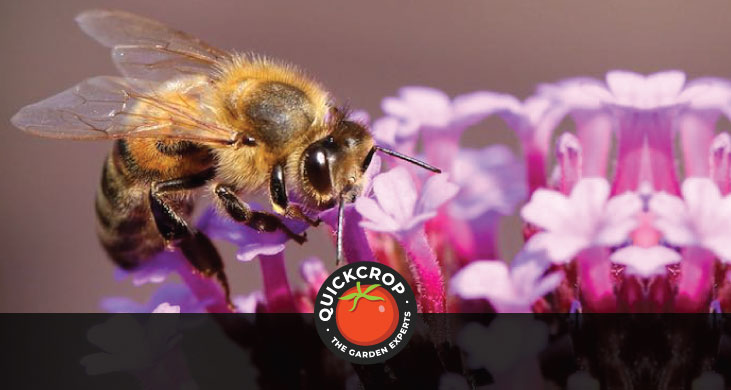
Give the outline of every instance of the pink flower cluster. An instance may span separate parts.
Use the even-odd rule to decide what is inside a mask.
[[[380,261],[397,269],[411,281],[423,312],[494,310],[500,312],[588,312],[731,311],[731,275],[727,271],[731,253],[731,135],[718,130],[720,118],[731,118],[731,81],[715,78],[688,80],[682,72],[670,71],[645,76],[624,71],[611,71],[604,80],[576,78],[539,86],[534,95],[523,101],[506,94],[481,91],[451,98],[437,89],[407,86],[381,103],[385,116],[370,124],[377,143],[416,156],[444,170],[438,176],[393,159],[386,160],[389,169],[381,173],[381,160],[374,161],[367,173],[368,183],[360,197],[346,208],[344,244],[347,261]],[[198,225],[214,239],[224,239],[239,245],[238,261],[260,261],[264,290],[234,299],[237,311],[291,312],[312,310],[312,301],[328,270],[319,259],[309,259],[300,266],[304,287],[294,290],[288,281],[283,254],[287,238],[278,233],[257,233],[208,211]],[[178,271],[186,285],[155,296],[146,306],[117,298],[104,301],[108,310],[152,311],[157,308],[209,311],[227,310],[215,282],[194,274],[180,259],[169,253],[133,275],[135,283],[164,282],[169,271]],[[475,149],[461,143],[463,131],[491,116],[498,116],[514,130],[522,150],[522,161],[504,144]],[[517,213],[522,217],[524,245],[514,260],[501,258],[497,233],[503,218]],[[330,209],[319,216],[332,228],[337,214]],[[291,229],[302,232],[305,226],[292,222]]]

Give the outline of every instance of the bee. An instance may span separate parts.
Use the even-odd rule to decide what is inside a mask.
[[[342,234],[344,204],[353,201],[360,191],[363,174],[377,150],[439,173],[438,168],[375,144],[365,125],[349,120],[344,110],[336,108],[327,90],[294,66],[259,56],[227,52],[211,46],[194,37],[147,18],[117,10],[89,10],[75,18],[83,31],[112,51],[112,59],[123,77],[103,76],[90,78],[63,92],[21,109],[10,121],[21,130],[44,137],[81,140],[114,140],[114,146],[103,164],[100,184],[95,200],[99,240],[112,260],[123,269],[133,269],[167,248],[179,248],[189,262],[205,276],[218,278],[228,298],[229,288],[220,256],[207,236],[188,223],[197,196],[204,191],[211,193],[218,209],[240,223],[262,232],[281,231],[301,245],[307,236],[291,231],[280,217],[302,220],[315,227],[319,222],[311,213],[338,206],[336,265],[343,259]],[[240,196],[266,191],[274,213],[253,210]]]

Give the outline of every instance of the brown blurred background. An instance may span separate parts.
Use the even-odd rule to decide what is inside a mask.
[[[3,182],[0,194],[0,312],[83,312],[99,310],[99,301],[102,296],[125,295],[144,302],[153,288],[135,288],[128,282],[114,282],[112,266],[95,240],[93,198],[100,174],[100,165],[110,145],[104,142],[69,142],[42,139],[23,134],[8,123],[12,114],[24,105],[56,93],[89,76],[115,73],[107,50],[82,34],[72,19],[81,10],[98,7],[121,8],[151,17],[188,31],[221,48],[257,52],[294,62],[318,77],[339,98],[378,117],[380,98],[394,94],[399,86],[417,84],[438,87],[452,95],[483,89],[506,92],[525,99],[538,83],[579,75],[602,77],[607,70],[621,68],[645,73],[666,69],[680,69],[692,76],[731,76],[731,4],[719,1],[706,2],[701,6],[680,1],[563,2],[525,1],[364,1],[358,2],[314,1],[84,1],[3,1],[0,5],[0,102],[0,164]],[[260,287],[257,262],[246,264],[235,262],[231,246],[222,245],[235,292],[241,293]],[[489,120],[468,132],[465,142],[473,146],[502,141],[515,145],[512,134],[499,120]],[[334,255],[323,229],[318,230],[306,246],[287,249],[291,266],[307,255],[318,253],[329,263]],[[503,232],[503,248],[513,254],[518,241],[516,234]]]

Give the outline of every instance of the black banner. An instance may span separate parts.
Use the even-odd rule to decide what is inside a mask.
[[[312,314],[207,315],[200,314],[0,314],[3,387],[15,389],[222,389],[231,388],[254,389],[469,389],[486,387],[508,389],[724,389],[731,380],[731,322],[726,316],[717,314],[554,315],[434,314],[420,315],[415,318],[416,331],[406,347],[397,355],[384,363],[365,365],[351,364],[332,353],[318,337]]]

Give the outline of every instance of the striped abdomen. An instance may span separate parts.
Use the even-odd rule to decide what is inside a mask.
[[[150,209],[149,192],[153,182],[180,178],[203,170],[211,165],[208,151],[202,147],[185,141],[119,140],[115,142],[114,148],[105,161],[100,184],[95,203],[99,239],[111,258],[122,268],[131,269],[164,249],[165,241],[158,231]],[[166,195],[166,203],[173,207],[180,217],[187,218],[193,210],[193,200],[188,192]]]

